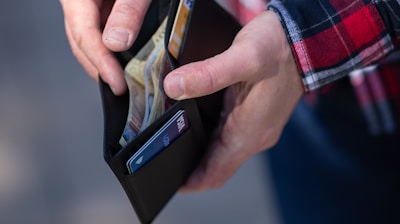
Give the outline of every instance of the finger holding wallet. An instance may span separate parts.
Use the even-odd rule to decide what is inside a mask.
[[[89,75],[97,81],[99,73],[103,80],[108,83],[115,94],[120,95],[126,91],[126,85],[123,70],[112,52],[117,51],[123,51],[129,49],[135,40],[142,24],[145,15],[151,1],[149,0],[140,1],[126,0],[60,0],[64,13],[66,33],[73,53]]]

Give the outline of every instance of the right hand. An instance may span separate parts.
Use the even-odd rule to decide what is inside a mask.
[[[268,10],[262,13],[242,28],[235,38],[231,46],[225,51],[213,57],[181,66],[168,74],[164,81],[164,88],[168,96],[177,100],[206,96],[228,87],[225,97],[224,110],[221,114],[220,126],[214,132],[206,153],[199,165],[182,188],[181,192],[193,192],[209,190],[220,187],[230,179],[243,163],[252,156],[275,145],[279,139],[284,128],[291,114],[304,92],[303,83],[284,30],[278,16],[273,12]]]
[[[113,54],[114,51],[123,51],[129,49],[135,40],[140,29],[147,10],[152,0],[60,0],[64,13],[66,34],[74,55],[91,77],[97,80],[99,73],[105,82],[109,84],[115,95],[122,95],[126,90],[126,86],[123,69]]]

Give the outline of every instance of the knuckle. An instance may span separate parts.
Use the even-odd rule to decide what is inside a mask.
[[[278,142],[280,138],[282,130],[278,128],[271,128],[271,129],[265,132],[264,136],[260,138],[260,145],[264,145],[264,148],[268,149],[276,145]]]
[[[212,66],[207,60],[205,64],[204,62],[204,66],[201,67],[201,73],[200,71],[201,76],[201,80],[204,87],[207,92],[214,91],[216,91],[216,87],[217,89],[214,71]]]
[[[77,57],[80,55],[80,51],[77,47],[71,46],[71,51],[74,56]]]
[[[73,39],[74,39],[76,46],[80,49],[82,49],[84,42],[84,36],[79,34],[75,34],[77,35],[74,35]]]
[[[79,27],[74,27],[68,26],[70,25],[66,23],[66,31],[68,38],[71,43],[71,45],[76,47],[80,49],[82,49],[83,45],[84,45],[85,37],[84,33],[83,28]]]
[[[140,7],[132,1],[125,1],[121,3],[115,8],[116,12],[123,15],[136,16],[140,15],[141,11]]]

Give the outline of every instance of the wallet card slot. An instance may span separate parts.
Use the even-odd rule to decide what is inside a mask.
[[[195,133],[192,128],[189,128],[181,137],[161,152],[155,157],[136,172],[130,175],[125,175],[123,178],[124,186],[132,201],[133,206],[141,212],[137,212],[143,217],[140,217],[141,220],[148,220],[155,216],[164,206],[166,201],[170,199],[181,185],[185,183],[191,172],[197,165],[204,151],[201,145],[192,143],[196,141]]]
[[[184,110],[188,120],[188,122],[191,127],[195,127],[196,131],[196,141],[203,139],[204,137],[203,127],[199,113],[196,101],[192,99],[188,100],[178,101],[171,107],[166,111],[165,111],[163,115],[157,119],[149,126],[137,135],[137,136],[134,140],[114,154],[112,158],[108,162],[112,167],[117,168],[117,175],[128,174],[126,167],[126,162],[133,154],[139,150],[141,146],[145,144],[160,128],[180,110]],[[113,143],[117,145],[117,142]]]

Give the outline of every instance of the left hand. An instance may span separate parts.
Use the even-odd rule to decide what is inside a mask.
[[[286,123],[293,110],[303,93],[303,85],[282,26],[277,16],[273,12],[267,11],[262,13],[254,19],[239,32],[230,48],[221,54],[203,61],[195,62],[181,67],[168,74],[164,82],[165,91],[171,98],[184,99],[198,97],[210,94],[229,86],[225,100],[225,108],[226,118],[222,120],[219,128],[215,131],[213,140],[210,144],[205,157],[199,166],[193,173],[181,191],[185,192],[202,191],[220,187],[227,181],[248,158],[259,152],[269,148],[276,144]]]
[[[65,26],[67,37],[74,55],[89,75],[91,77],[97,81],[99,74],[105,82],[109,84],[114,94],[121,95],[126,92],[126,84],[123,69],[113,53],[129,49],[134,42],[139,32],[147,10],[152,0],[143,0],[139,1],[131,0],[60,0],[64,14]]]

